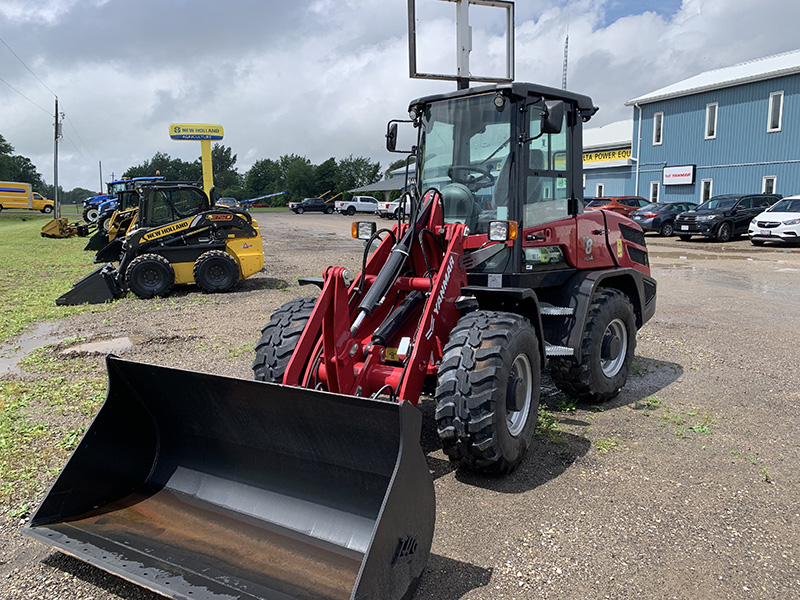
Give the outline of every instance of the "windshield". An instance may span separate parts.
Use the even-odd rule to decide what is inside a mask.
[[[486,232],[489,221],[497,217],[498,204],[507,205],[509,168],[504,169],[508,161],[511,137],[511,103],[506,102],[499,109],[493,104],[494,93],[469,98],[437,102],[427,106],[420,123],[423,129],[422,158],[420,166],[420,189],[423,193],[432,187],[442,193],[446,222],[458,222],[467,224],[471,233]]]
[[[112,183],[108,185],[109,191],[109,195],[113,197],[120,191],[124,191],[127,187],[127,181],[118,182]]]
[[[695,210],[700,211],[720,210],[733,207],[739,198],[737,197],[720,197],[716,198],[712,198],[706,202],[698,206]]]
[[[778,202],[768,209],[768,212],[784,212],[795,213],[800,212],[800,198],[793,199],[789,198],[790,199],[784,199]]]

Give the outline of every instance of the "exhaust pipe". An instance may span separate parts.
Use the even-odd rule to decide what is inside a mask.
[[[422,414],[408,402],[401,404],[129,362],[108,356],[109,389],[105,403],[23,533],[90,564],[176,600],[247,599],[401,600],[412,596],[429,556],[436,516],[433,485],[419,441]]]

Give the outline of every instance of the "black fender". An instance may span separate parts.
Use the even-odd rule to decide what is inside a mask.
[[[617,289],[628,297],[633,307],[637,330],[642,327],[655,313],[657,285],[655,279],[633,268],[603,270],[577,271],[560,287],[554,297],[547,298],[555,305],[573,308],[573,315],[562,319],[555,319],[546,326],[549,343],[566,346],[574,349],[576,360],[581,361],[580,351],[587,319],[592,301],[598,289]]]
[[[545,338],[539,306],[539,300],[535,290],[531,288],[513,288],[509,287],[497,288],[492,288],[480,286],[465,286],[460,289],[463,296],[473,296],[477,301],[477,308],[484,310],[511,312],[528,318],[535,330],[539,343],[541,367],[545,367],[546,361]]]

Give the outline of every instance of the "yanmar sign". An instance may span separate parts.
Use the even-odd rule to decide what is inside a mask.
[[[690,185],[695,183],[695,165],[686,165],[684,166],[679,166],[665,167],[663,171],[663,185]]]

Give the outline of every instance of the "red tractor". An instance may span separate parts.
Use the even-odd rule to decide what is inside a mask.
[[[354,223],[354,235],[365,240],[367,249],[382,240],[353,281],[345,269],[329,267],[320,281],[320,297],[293,300],[277,311],[263,329],[253,365],[256,379],[362,397],[382,397],[417,404],[424,390],[435,390],[437,428],[447,456],[459,465],[492,473],[510,472],[522,460],[535,429],[540,393],[541,370],[548,366],[558,387],[581,400],[599,402],[615,396],[627,380],[639,328],[655,313],[656,283],[651,277],[643,232],[634,222],[605,211],[582,212],[582,124],[597,111],[589,97],[531,84],[511,83],[468,89],[414,100],[409,106],[413,126],[417,129],[415,201],[408,225],[401,217],[393,228],[376,231],[373,222]],[[391,123],[387,135],[389,149],[394,151],[398,123]]]

